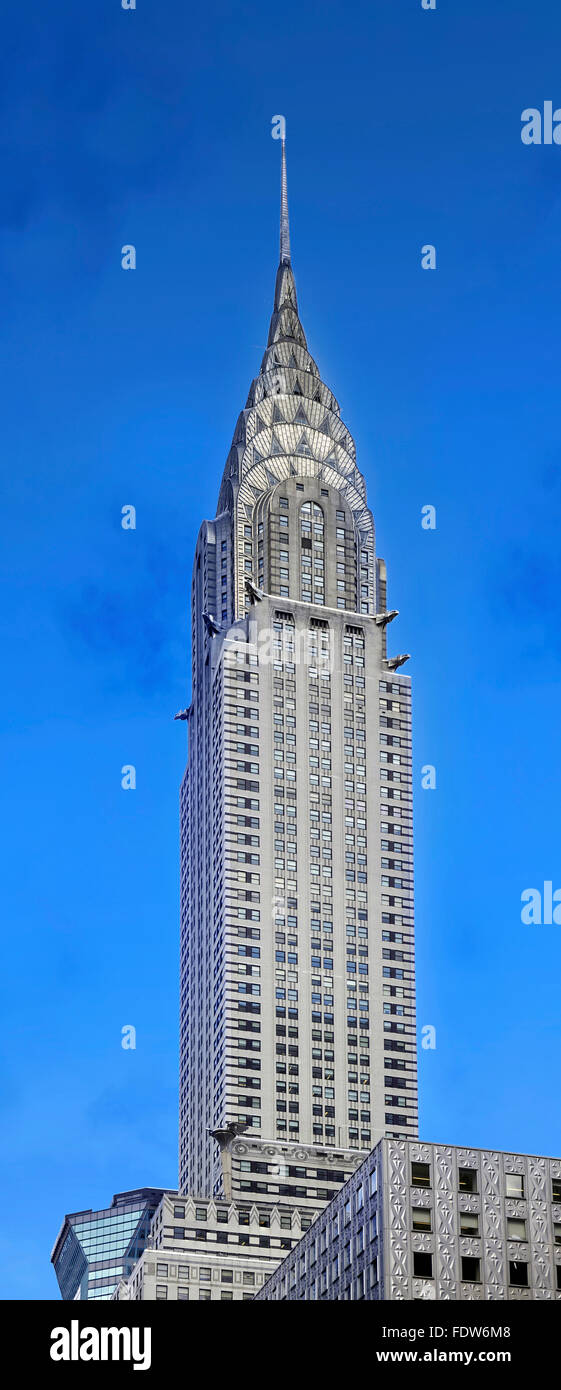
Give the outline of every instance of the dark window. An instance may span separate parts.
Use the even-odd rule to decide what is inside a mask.
[[[511,1260],[509,1262],[509,1284],[513,1286],[524,1287],[528,1287],[528,1266],[526,1262]]]
[[[478,1189],[477,1184],[477,1173],[476,1169],[459,1168],[458,1173],[458,1184],[460,1192],[476,1193]]]
[[[552,1179],[552,1201],[556,1203],[561,1203],[561,1179]]]
[[[411,1167],[411,1182],[414,1187],[430,1187],[430,1164],[421,1162],[412,1162]]]
[[[480,1259],[469,1256],[463,1256],[461,1262],[461,1276],[463,1281],[470,1282],[481,1282],[480,1263]]]
[[[432,1278],[432,1254],[423,1252],[413,1252],[413,1273],[415,1277],[424,1278]]]

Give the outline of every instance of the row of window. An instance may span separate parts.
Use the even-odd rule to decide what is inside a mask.
[[[530,1268],[528,1261],[513,1259],[508,1259],[508,1286],[526,1288],[530,1286],[529,1272]],[[460,1259],[460,1275],[462,1282],[471,1283],[482,1283],[482,1278],[481,1270],[482,1264],[480,1257],[463,1255]],[[430,1279],[434,1278],[433,1269],[434,1256],[427,1252],[413,1252],[413,1276],[417,1278]],[[555,1265],[557,1290],[561,1290],[561,1265]]]
[[[505,1186],[505,1197],[512,1199],[525,1199],[525,1184],[523,1175],[513,1172],[506,1172],[504,1176]],[[418,1162],[411,1162],[411,1183],[412,1187],[431,1188],[431,1180],[430,1163]],[[478,1193],[478,1174],[477,1169],[459,1167],[458,1172],[458,1191],[466,1193]],[[561,1179],[552,1179],[552,1202],[561,1202]]]
[[[211,1282],[212,1274],[210,1267],[192,1266],[180,1264],[177,1271],[179,1279],[194,1280],[198,1279],[202,1282]],[[169,1266],[167,1262],[158,1261],[156,1265],[156,1278],[169,1278]],[[234,1269],[222,1268],[220,1272],[221,1283],[230,1284],[234,1282]],[[255,1272],[245,1271],[242,1274],[242,1284],[248,1286],[254,1286],[256,1282]]]
[[[461,1236],[477,1238],[481,1235],[480,1222],[480,1217],[479,1213],[459,1212],[459,1232]],[[515,1217],[506,1217],[506,1235],[508,1240],[524,1242],[528,1240],[527,1222],[525,1218]],[[432,1229],[432,1208],[412,1208],[412,1231],[430,1233]],[[561,1222],[554,1222],[554,1243],[561,1246]]]
[[[156,1301],[168,1301],[168,1285],[156,1285]],[[177,1291],[177,1297],[178,1301],[188,1301],[192,1295],[188,1286],[178,1286]],[[230,1290],[221,1289],[220,1292],[216,1291],[216,1298],[222,1301],[234,1301],[234,1293]],[[198,1291],[198,1301],[211,1301],[212,1294],[210,1289],[206,1290],[201,1288]],[[253,1301],[254,1293],[243,1292],[240,1298],[245,1301]]]

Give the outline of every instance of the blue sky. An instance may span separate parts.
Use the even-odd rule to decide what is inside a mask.
[[[561,291],[561,146],[523,146],[520,112],[561,98],[561,13],[555,0],[438,0],[434,14],[414,0],[209,4],[201,9],[161,0],[124,13],[116,0],[86,6],[30,1],[4,14],[0,81],[3,205],[0,223],[3,476],[2,616],[3,1076],[2,1298],[57,1297],[48,1255],[65,1211],[106,1205],[115,1191],[142,1184],[175,1185],[177,1128],[178,790],[186,755],[184,728],[171,715],[189,700],[188,601],[193,545],[202,516],[212,516],[231,435],[265,345],[276,268],[279,146],[269,138],[273,114],[286,115],[293,259],[307,340],[356,440],[398,620],[391,630],[391,650],[413,653],[419,1023],[437,1027],[437,1050],[420,1053],[421,1133],[428,1139],[560,1154],[559,926],[521,926],[520,893],[549,879],[560,888],[559,835],[561,638],[559,335]],[[137,245],[137,271],[121,270],[120,247]],[[435,764],[438,789],[421,791],[420,767]],[[121,506],[137,506],[137,531],[120,529]],[[120,768],[137,766],[137,791],[121,791]],[[420,269],[420,247],[437,247],[436,272]],[[421,506],[437,506],[437,531],[420,528]],[[137,1026],[137,1051],[119,1046],[124,1024]]]

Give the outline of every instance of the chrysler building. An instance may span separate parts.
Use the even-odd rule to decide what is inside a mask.
[[[223,1179],[216,1131],[242,1132],[252,1139],[367,1152],[384,1136],[401,1139],[417,1136],[410,679],[402,671],[405,655],[387,655],[388,626],[398,614],[387,606],[385,563],[376,556],[374,524],[352,437],[308,349],[299,313],[290,249],[285,151],[282,143],[280,255],[267,348],[237,423],[223,475],[214,519],[202,522],[195,550],[192,581],[192,699],[187,713],[188,761],[181,791],[181,988],[180,1191],[220,1196]]]

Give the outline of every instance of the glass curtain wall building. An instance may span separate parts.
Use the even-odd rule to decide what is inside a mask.
[[[163,1189],[143,1188],[116,1194],[113,1198],[110,1208],[98,1211],[88,1210],[66,1215],[51,1256],[63,1300],[84,1299],[110,1299],[120,1279],[130,1274],[144,1249],[150,1228],[150,1223],[163,1195]]]

